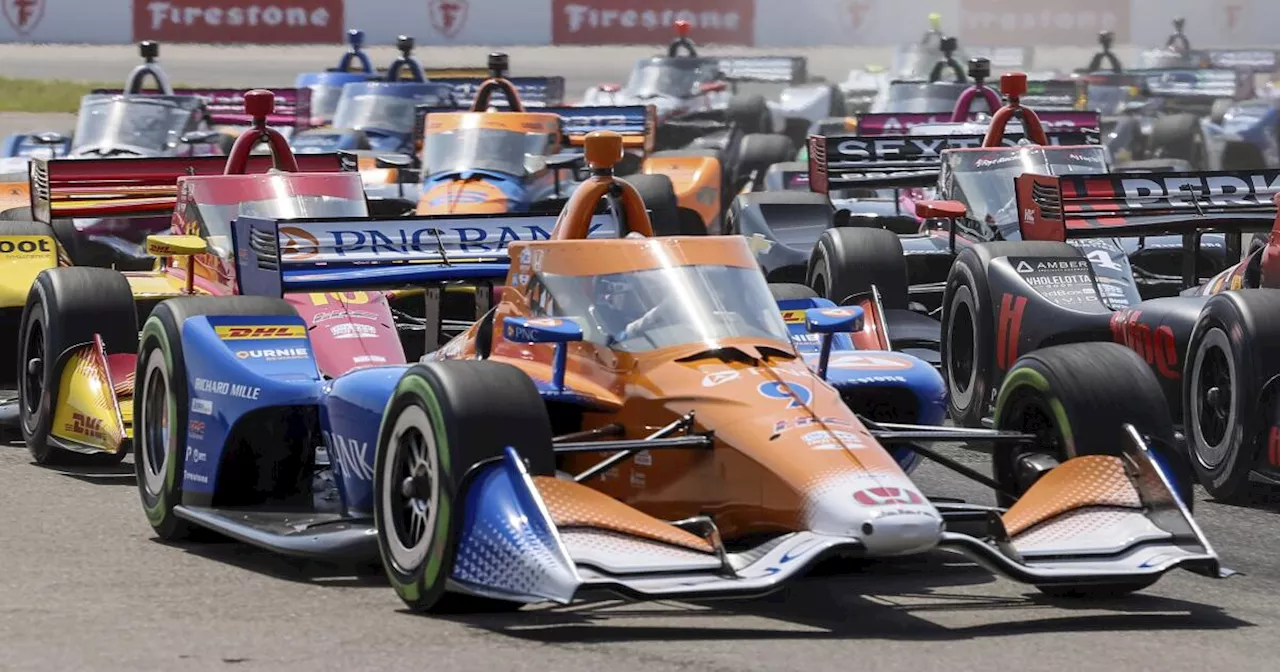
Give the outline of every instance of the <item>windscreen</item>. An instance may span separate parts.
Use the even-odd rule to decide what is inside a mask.
[[[343,85],[318,84],[310,86],[311,92],[310,110],[313,118],[323,120],[327,123],[335,118],[338,106],[342,96]]]
[[[715,265],[691,265],[595,276],[569,276],[541,273],[537,278],[551,298],[540,304],[539,313],[550,316],[575,319],[582,327],[587,340],[621,351],[642,352],[701,342],[711,349],[724,339],[749,338],[776,342],[782,349],[790,349],[788,332],[761,273],[756,269]]]
[[[154,155],[170,153],[179,145],[183,134],[194,127],[196,112],[200,104],[197,98],[175,96],[90,94],[82,99],[72,149],[73,153]]]
[[[689,59],[661,59],[642,61],[636,65],[625,88],[634,96],[639,98],[663,96],[680,97],[689,97],[704,78],[705,65],[701,61]]]
[[[415,106],[420,105],[442,105],[450,101],[442,94],[450,91],[448,85],[410,84],[390,84],[352,83],[344,86],[343,93],[335,111],[332,126],[341,129],[362,130],[405,135],[412,133],[415,123]]]
[[[426,135],[424,151],[424,174],[429,177],[446,172],[477,170],[493,171],[515,176],[523,176],[527,173],[535,171],[544,165],[550,139],[545,133],[525,133],[514,131],[485,128],[458,128],[447,132],[433,132]]]
[[[885,112],[941,114],[952,112],[959,97],[968,85],[948,83],[902,82],[894,82],[890,87]],[[972,112],[990,112],[984,98],[978,95],[970,108]]]
[[[1014,179],[1025,173],[1048,175],[1091,174],[1104,174],[1108,172],[1106,149],[1102,147],[1083,147],[1051,148],[1028,146],[1000,150],[956,151],[946,153],[954,185],[954,196],[968,208],[968,218],[997,229],[1005,239],[1018,239],[1018,217]]]
[[[370,216],[360,180],[354,180],[335,189],[326,186],[327,193],[316,193],[318,181],[269,174],[263,176],[253,185],[244,189],[246,200],[230,203],[198,203],[198,218],[204,226],[204,232],[216,254],[229,258],[231,254],[231,224],[239,215],[267,219],[332,218],[362,218]]]

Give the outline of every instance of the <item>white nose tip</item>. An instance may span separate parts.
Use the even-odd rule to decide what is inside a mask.
[[[806,509],[807,523],[810,530],[818,533],[856,538],[862,542],[869,556],[888,556],[918,553],[930,550],[940,541],[943,528],[941,516],[915,486],[902,476],[873,476],[857,474],[840,476],[826,481],[811,491]]]

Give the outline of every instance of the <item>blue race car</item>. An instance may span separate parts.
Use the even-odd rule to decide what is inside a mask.
[[[353,29],[348,31],[348,41],[351,47],[341,58],[336,68],[331,68],[323,72],[302,73],[296,78],[295,86],[299,88],[307,88],[311,90],[311,117],[313,126],[327,126],[333,122],[342,93],[343,88],[346,84],[373,80],[378,78],[371,61],[363,49],[365,35],[363,31]]]

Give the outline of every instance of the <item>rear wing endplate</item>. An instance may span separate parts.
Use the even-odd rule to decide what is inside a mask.
[[[210,124],[217,126],[252,126],[253,118],[244,112],[244,94],[247,89],[187,88],[174,90],[172,95],[197,97],[204,101]],[[311,128],[311,88],[304,87],[268,89],[275,95],[275,112],[267,117],[267,124],[274,127],[291,127],[298,130]],[[124,94],[123,89],[100,89],[93,92],[101,94]]]
[[[1064,241],[1069,238],[1113,237],[1186,234],[1208,231],[1238,232],[1268,230],[1274,226],[1277,212],[1275,197],[1280,191],[1280,169],[1240,171],[1049,176],[1025,174],[1015,178],[1020,229],[1023,239]]]
[[[178,178],[185,176],[223,175],[227,158],[220,156],[69,159],[32,159],[29,170],[30,194],[33,217],[38,221],[49,222],[55,219],[86,217],[136,217],[164,215],[172,211],[176,200]],[[301,154],[296,156],[300,172],[336,172],[356,169],[354,157],[339,153]],[[274,166],[272,155],[251,155],[245,173],[254,174],[265,173]]]
[[[725,80],[731,82],[777,83],[792,85],[800,84],[807,81],[807,59],[803,57],[763,56],[759,57],[732,57],[716,59],[716,66]]]
[[[240,217],[233,224],[233,244],[236,250],[237,276],[242,294],[274,296],[298,292],[368,290],[455,281],[505,279],[510,265],[508,243],[519,241],[548,240],[559,216],[534,214],[460,215],[354,219],[305,219],[283,220]],[[609,214],[597,214],[590,223],[589,238],[610,238],[615,236],[613,220]]]
[[[955,135],[933,136],[918,135],[836,136],[809,136],[809,159],[810,191],[827,194],[833,189],[857,187],[878,188],[902,188],[935,184],[942,165],[942,152],[946,149],[981,148],[985,135]],[[1100,137],[1094,129],[1046,132],[1050,145],[1067,146],[1100,144]],[[1024,139],[1024,135],[1007,133],[1003,137],[1004,146],[1016,146]]]

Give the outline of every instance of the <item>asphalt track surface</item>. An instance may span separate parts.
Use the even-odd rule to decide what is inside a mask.
[[[231,542],[174,546],[156,542],[142,513],[130,464],[104,472],[60,472],[33,466],[23,446],[0,446],[0,670],[327,670],[422,669],[452,671],[535,670],[539,672],[787,671],[1066,670],[1275,670],[1274,648],[1280,621],[1280,494],[1262,491],[1249,507],[1198,501],[1198,519],[1228,566],[1246,574],[1222,582],[1176,572],[1137,596],[1109,602],[1057,603],[947,554],[844,568],[847,573],[810,577],[769,598],[745,602],[633,604],[604,600],[561,607],[530,607],[514,615],[431,618],[408,614],[380,574],[365,569],[293,562]],[[195,85],[288,85],[296,71],[333,61],[333,48],[276,49],[260,52],[166,47],[163,60],[174,80]],[[100,79],[120,78],[135,61],[132,49],[0,47],[0,75]],[[518,73],[565,73],[574,92],[590,81],[623,77],[631,59],[650,50],[582,50],[510,49]],[[982,489],[927,463],[916,478],[926,492],[990,503]],[[815,53],[815,71],[833,78],[863,53],[831,50]],[[3,131],[48,128],[67,119],[28,116],[3,119]],[[985,471],[983,456],[955,449],[949,454]],[[460,55],[421,49],[424,59]]]

